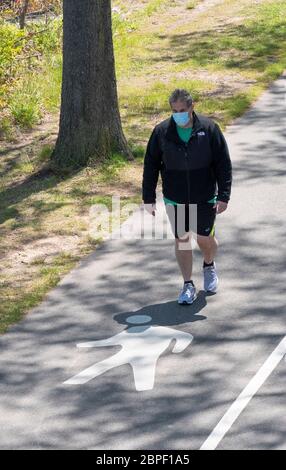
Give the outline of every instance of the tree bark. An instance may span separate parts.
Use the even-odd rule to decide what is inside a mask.
[[[29,4],[29,0],[24,0],[23,3],[22,7],[20,11],[19,21],[20,25],[20,29],[24,29],[25,27],[26,14],[27,14]]]
[[[123,133],[118,102],[112,32],[111,0],[63,0],[63,75],[61,105],[59,133],[52,157],[58,167],[67,167],[78,168],[94,162],[102,161],[115,152],[121,153],[129,159],[133,157]]]

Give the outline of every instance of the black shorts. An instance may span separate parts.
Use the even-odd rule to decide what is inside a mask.
[[[166,210],[171,226],[172,231],[176,239],[182,237],[185,233],[190,231],[196,234],[204,236],[215,235],[215,230],[216,208],[213,207],[214,204],[206,202],[207,203],[189,204],[181,204],[175,205],[169,204],[165,204]]]

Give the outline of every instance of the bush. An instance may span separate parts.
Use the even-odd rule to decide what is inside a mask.
[[[19,30],[16,26],[8,24],[3,21],[0,21],[0,87],[9,80],[15,75],[15,69],[17,66],[15,59],[22,52],[24,45],[24,41],[22,38],[24,37],[25,33]]]
[[[54,109],[58,104],[59,87],[61,80],[61,63],[53,65],[55,57],[61,53],[62,33],[62,16],[47,23],[29,23],[24,31],[19,30],[18,26],[0,20],[0,139],[9,134],[11,125],[15,124],[22,128],[29,128],[38,123],[46,106],[50,109]]]
[[[49,22],[47,25],[43,22],[31,24],[27,24],[26,30],[31,36],[29,47],[34,52],[38,52],[44,55],[53,52],[57,52],[61,48],[62,42],[62,16]]]

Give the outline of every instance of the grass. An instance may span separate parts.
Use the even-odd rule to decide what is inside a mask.
[[[128,14],[129,2],[116,1],[114,5],[121,9],[113,13],[114,42],[120,98],[123,118],[127,111],[135,110],[134,101],[139,115],[145,115],[153,111],[157,114],[167,111],[166,99],[171,87],[178,85],[183,81],[178,76],[184,72],[199,74],[198,70],[207,70],[210,74],[218,72],[237,73],[237,79],[254,78],[261,90],[282,72],[286,64],[285,51],[285,2],[277,0],[254,4],[248,1],[229,0],[213,8],[211,17],[207,11],[190,23],[173,30],[172,34],[166,35],[166,20],[164,16],[169,6],[175,3],[170,0],[151,0],[135,11],[133,15]],[[53,112],[59,109],[60,96],[62,60],[60,52],[56,53],[56,35],[59,25],[57,20],[53,31],[51,43],[45,37],[38,46],[42,52],[46,43],[48,52],[43,56],[39,64],[40,74],[37,67],[20,80],[9,97],[9,107],[14,123],[22,128],[31,128],[38,122],[46,111]],[[204,100],[206,84],[205,77],[203,80],[184,80],[185,85]],[[7,116],[2,119],[0,132],[9,136],[13,132]],[[157,28],[150,30],[150,18],[157,16],[160,21]],[[236,114],[226,112],[218,108],[217,114],[228,118]],[[186,9],[192,9],[198,2],[194,0],[187,3]],[[241,90],[236,97],[234,89],[234,100],[241,103]],[[227,22],[235,16],[240,17],[242,22]],[[248,105],[249,90],[245,90],[245,104]],[[210,80],[208,80],[209,91],[216,92]],[[136,86],[137,78],[140,85],[145,76],[147,84]],[[165,81],[160,80],[160,70],[165,75]],[[221,27],[221,17],[227,18]],[[229,101],[222,98],[221,105]],[[148,87],[148,76],[152,78]],[[163,34],[157,32],[163,30]]]
[[[189,0],[186,7],[189,10],[191,10],[195,8],[200,2],[197,0]]]
[[[62,17],[52,21],[47,25],[42,22],[32,24],[28,23],[24,31],[20,31],[16,25],[7,24],[0,19],[0,34],[3,45],[0,49],[0,137],[4,136],[9,140],[15,139],[15,129],[30,129],[39,122],[46,111],[57,111],[60,103],[60,97],[62,66],[61,50],[62,26]]]
[[[8,105],[14,124],[18,126],[22,129],[26,129],[33,128],[35,124],[39,123],[45,112],[54,112],[58,110],[60,103],[62,65],[62,59],[59,54],[55,56],[48,56],[43,59],[41,66],[41,73],[37,70],[27,72],[23,78],[14,87],[8,99]]]
[[[55,140],[48,133],[44,139],[11,151],[7,155],[3,149],[0,162],[0,254],[3,258],[0,280],[1,297],[0,314],[0,333],[5,332],[10,325],[20,320],[26,312],[39,303],[50,289],[84,256],[93,251],[102,240],[90,234],[90,208],[96,204],[103,204],[110,210],[112,206],[112,196],[121,195],[123,206],[128,203],[139,203],[141,199],[142,164],[147,140],[154,125],[170,115],[168,96],[176,86],[191,90],[196,102],[196,110],[212,117],[224,128],[247,109],[260,94],[286,67],[286,3],[279,0],[265,0],[258,4],[245,0],[226,0],[209,11],[202,12],[191,21],[186,15],[191,15],[195,2],[189,1],[180,12],[177,26],[173,16],[175,2],[168,0],[149,1],[147,5],[135,2],[118,1],[113,3],[121,9],[114,13],[114,41],[120,106],[124,130],[136,158],[133,163],[127,162],[119,155],[114,155],[102,165],[62,177],[52,172],[48,165]],[[62,57],[55,48],[53,52],[49,50],[15,85],[8,95],[10,114],[1,120],[0,129],[12,138],[14,125],[30,129],[47,112],[59,112]],[[51,240],[49,247],[38,250],[37,242]],[[135,8],[132,14],[127,10],[130,5]],[[56,253],[49,252],[52,247]]]
[[[120,184],[122,193],[121,209],[126,204],[132,202],[140,203],[140,180],[133,182],[127,172],[132,168],[118,155],[114,155],[102,167],[85,169],[72,176],[62,177],[49,174],[31,178],[31,173],[36,175],[51,152],[50,146],[42,145],[34,154],[30,152],[29,163],[21,158],[11,167],[9,174],[5,174],[0,193],[0,254],[3,258],[0,280],[1,299],[0,312],[0,333],[4,333],[9,326],[22,318],[23,314],[39,303],[50,289],[56,286],[61,277],[72,269],[80,259],[94,250],[102,239],[92,235],[90,209],[96,204],[104,204],[110,211],[112,204],[112,196],[117,195]],[[45,247],[38,252],[38,243],[41,239],[46,242],[50,241],[52,253]],[[0,172],[11,157],[1,159]],[[142,155],[138,149],[138,167],[141,163]],[[24,256],[17,261],[18,252]],[[126,190],[127,183],[129,187],[129,195]],[[111,188],[117,191],[112,194]],[[123,167],[125,171],[121,174]]]
[[[279,61],[285,57],[284,43],[286,34],[285,23],[280,20],[280,15],[276,15],[276,21],[270,22],[273,24],[264,24],[262,19],[266,13],[262,13],[260,8],[260,17],[258,10],[256,19],[247,21],[243,24],[237,25],[225,25],[220,32],[214,30],[193,32],[189,34],[189,37],[185,35],[185,45],[183,48],[180,36],[175,36],[170,45],[175,52],[176,56],[176,62],[184,62],[186,57],[192,57],[188,62],[188,66],[195,67],[211,67],[214,69],[237,69],[242,73],[245,71],[252,71],[260,73],[264,73],[269,65],[271,66],[273,60]],[[274,9],[273,14],[277,13]]]
[[[59,256],[55,257],[52,264],[48,267],[44,265],[44,258],[31,264],[30,269],[34,269],[34,278],[32,282],[25,282],[25,289],[10,287],[10,282],[0,278],[0,287],[3,294],[0,309],[0,334],[5,333],[10,325],[19,321],[23,318],[23,313],[38,305],[48,291],[57,285],[62,276],[69,272],[80,258],[77,256],[62,252]],[[20,283],[21,279],[15,279]]]
[[[210,15],[208,11],[203,12],[190,23],[182,24],[176,30],[176,24],[170,34],[166,33],[166,26],[171,17],[160,14],[158,18],[160,31],[146,28],[134,30],[124,37],[123,43],[118,37],[116,51],[119,74],[119,93],[122,117],[127,134],[131,139],[135,128],[139,143],[146,141],[152,125],[169,114],[168,97],[171,90],[176,87],[184,87],[191,90],[197,104],[197,110],[213,117],[224,128],[235,118],[241,115],[268,85],[283,72],[286,66],[286,20],[286,2],[266,0],[258,5],[248,1],[229,0],[214,8]],[[219,86],[223,80],[225,85]]]

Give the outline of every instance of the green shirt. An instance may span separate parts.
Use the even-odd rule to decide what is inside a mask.
[[[193,128],[184,128],[177,125],[176,124],[177,132],[178,134],[182,141],[183,140],[186,144],[190,139],[192,134]]]
[[[167,198],[163,197],[163,199],[166,205],[167,204],[177,205],[178,203],[171,200]],[[212,203],[216,203],[217,201],[217,196],[215,196],[210,200],[206,202]]]
[[[180,138],[180,139],[186,143],[190,140],[192,134],[193,128],[184,128],[177,125],[176,124],[177,131]],[[177,205],[177,203],[168,199],[164,197],[163,198],[163,199],[166,205],[167,204]],[[208,201],[210,203],[215,203],[217,199],[216,196],[213,196],[215,197]]]

